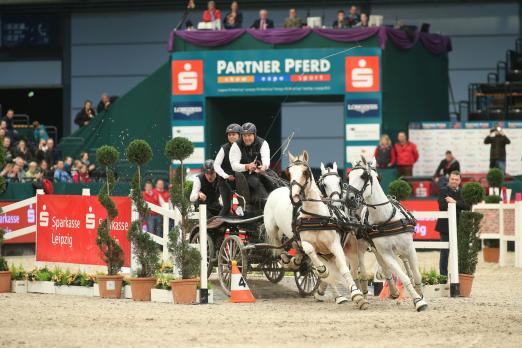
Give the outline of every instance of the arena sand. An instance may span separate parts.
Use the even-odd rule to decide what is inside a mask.
[[[356,310],[352,304],[336,305],[332,302],[319,303],[310,298],[303,299],[296,296],[295,286],[273,285],[260,278],[249,281],[259,300],[254,304],[232,304],[221,301],[217,304],[205,306],[188,306],[153,303],[136,303],[130,300],[109,300],[53,295],[23,294],[0,294],[0,347],[149,347],[153,346],[204,347],[267,347],[274,346],[297,347],[368,347],[372,346],[391,347],[522,347],[522,270],[511,267],[501,268],[494,264],[485,264],[480,262],[478,268],[471,298],[447,298],[430,300],[428,312],[416,313],[410,300],[399,303],[391,300],[383,301],[370,298],[371,308],[366,311]],[[435,253],[421,253],[422,265],[435,265],[437,259]]]

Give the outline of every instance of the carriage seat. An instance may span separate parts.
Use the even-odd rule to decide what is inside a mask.
[[[216,216],[209,219],[207,223],[207,229],[213,229],[217,228],[226,223],[227,224],[235,225],[252,223],[260,221],[263,219],[263,215],[259,215],[257,216],[248,218],[240,217],[228,217]]]

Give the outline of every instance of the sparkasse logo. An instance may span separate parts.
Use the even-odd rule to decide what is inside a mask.
[[[172,95],[188,95],[203,94],[203,60],[173,60],[171,64],[172,78]]]
[[[380,79],[379,56],[359,56],[357,57],[346,57],[345,63],[346,75],[346,92],[378,92],[380,89]]]

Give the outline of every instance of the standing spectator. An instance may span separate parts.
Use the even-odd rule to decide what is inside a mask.
[[[108,110],[112,105],[117,98],[116,96],[110,96],[106,93],[101,94],[101,99],[97,106],[96,110],[97,114]]]
[[[8,109],[6,115],[2,121],[5,121],[5,124],[6,134],[13,139],[16,140],[19,133],[15,131],[14,126],[14,110],[12,109]]]
[[[345,17],[345,13],[344,10],[339,10],[337,14],[337,18],[333,23],[333,25],[332,25],[334,29],[341,29],[348,28],[349,26],[348,21]]]
[[[284,28],[300,28],[303,26],[303,22],[297,15],[296,9],[292,7],[289,11],[289,17],[285,20],[284,24]]]
[[[227,29],[235,29],[242,28],[243,17],[242,13],[238,11],[238,2],[234,0],[231,4],[231,8],[229,12],[226,14],[224,22],[224,28]]]
[[[41,139],[46,141],[50,138],[46,130],[44,125],[39,123],[39,121],[34,121],[33,124],[34,131],[33,134],[34,143],[39,145]]]
[[[209,1],[207,5],[207,10],[204,11],[202,20],[204,21],[202,22],[210,22],[221,21],[221,15],[220,10],[216,9],[215,5],[215,1]]]
[[[26,143],[25,140],[21,139],[18,143],[15,150],[13,150],[13,156],[22,158],[27,162],[29,162],[33,157],[33,156],[30,149],[28,148]]]
[[[62,155],[60,150],[56,149],[54,146],[54,140],[51,138],[49,138],[46,143],[47,147],[47,157],[48,161],[51,165],[51,166],[57,163],[57,161],[62,159]]]
[[[461,210],[468,210],[470,207],[462,200],[460,186],[461,180],[461,176],[458,170],[450,173],[447,186],[442,188],[438,199],[439,209],[441,211],[448,211],[448,203],[456,203],[457,216],[457,220],[459,219]],[[439,232],[441,241],[449,241],[449,232],[448,219],[442,218],[444,219],[438,219],[436,225],[435,230]],[[448,275],[448,263],[449,249],[440,249],[439,270],[441,275]]]
[[[360,20],[361,21],[354,26],[355,27],[368,27],[369,21],[368,15],[365,13],[361,13]]]
[[[56,164],[56,168],[54,172],[54,181],[60,183],[71,183],[72,179],[70,175],[64,168],[64,163],[62,160],[58,160]]]
[[[263,30],[274,28],[274,22],[268,18],[268,12],[266,9],[262,9],[259,13],[259,18],[255,20],[251,27],[251,28]]]
[[[90,165],[89,154],[88,152],[82,152],[80,155],[80,159],[81,163],[86,165],[88,166]]]
[[[156,194],[157,194],[159,198],[160,206],[162,206],[166,204],[169,205],[170,199],[170,195],[169,191],[165,188],[165,184],[164,180],[160,179],[157,179],[156,182],[154,190]]]
[[[148,231],[162,238],[161,218],[156,212],[150,211],[147,219],[147,223]],[[154,192],[152,182],[146,181],[144,188],[143,197],[146,202],[160,206],[159,198],[158,194]]]
[[[82,109],[76,116],[74,121],[80,128],[83,127],[87,126],[94,117],[95,116],[95,112],[93,108],[92,107],[92,103],[89,99],[84,102],[84,106]]]
[[[82,164],[78,172],[75,169],[73,176],[73,182],[76,183],[88,183],[92,182],[89,175],[87,166]]]
[[[396,161],[396,156],[395,151],[392,145],[391,140],[387,134],[383,134],[380,139],[379,146],[375,148],[374,156],[377,163],[377,167],[382,169],[385,168],[389,168],[394,166]]]
[[[397,158],[397,173],[398,177],[407,176],[412,176],[412,171],[414,163],[418,160],[419,156],[416,145],[408,140],[405,132],[398,132],[398,142],[394,146]]]
[[[438,183],[440,188],[447,186],[449,174],[455,171],[460,172],[460,166],[459,162],[453,155],[451,151],[447,150],[445,154],[445,159],[442,160],[436,170],[433,176],[433,180]]]
[[[510,140],[505,134],[500,126],[498,126],[491,130],[489,136],[485,137],[484,144],[491,144],[490,149],[490,168],[497,168],[505,173],[506,165],[506,145],[510,144]]]
[[[353,5],[352,5],[349,10],[348,18],[348,23],[350,27],[353,27],[357,25],[360,21],[360,15],[359,15],[357,6]]]

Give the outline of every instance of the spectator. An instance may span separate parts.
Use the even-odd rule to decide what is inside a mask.
[[[54,173],[54,181],[56,182],[67,183],[71,183],[72,179],[70,175],[64,168],[64,163],[61,159],[56,162],[56,167]]]
[[[14,110],[12,109],[8,109],[6,115],[2,121],[5,121],[6,123],[6,129],[11,132],[15,131],[14,130]]]
[[[448,211],[448,203],[456,203],[457,213],[457,220],[459,219],[461,210],[466,210],[470,208],[462,199],[460,190],[461,176],[458,170],[450,173],[447,186],[442,188],[438,199],[439,209],[441,211]],[[441,241],[449,241],[449,233],[448,220],[444,218],[442,219],[438,219],[436,225],[435,230],[439,232]],[[439,263],[439,271],[441,275],[448,275],[448,263],[449,249],[441,249]]]
[[[17,183],[22,182],[25,174],[24,173],[20,166],[16,164],[15,164],[11,166],[11,168],[8,173],[6,179],[8,182]]]
[[[39,121],[34,121],[33,124],[34,131],[33,133],[33,137],[35,144],[39,144],[41,139],[46,141],[50,138],[46,130],[44,125],[39,123]]]
[[[60,150],[56,149],[54,146],[54,142],[53,138],[49,138],[47,141],[47,152],[49,161],[48,162],[52,165],[54,165],[57,161],[62,159],[62,155]]]
[[[5,153],[5,161],[8,162],[12,161],[13,157],[11,149],[11,139],[9,136],[5,136],[3,139],[3,146]]]
[[[2,128],[0,128],[0,138],[3,143],[3,138],[6,137],[7,131],[6,133],[6,129]]]
[[[216,9],[215,5],[215,1],[209,1],[207,5],[207,9],[203,13],[203,19],[202,17],[203,22],[210,22],[221,21],[221,15],[220,10]]]
[[[95,116],[95,112],[93,108],[92,107],[92,103],[89,99],[84,102],[84,106],[82,109],[76,116],[74,121],[80,128],[83,127],[87,126],[94,117]]]
[[[87,166],[85,165],[81,165],[79,171],[74,170],[73,181],[75,183],[88,183],[92,182],[89,175]]]
[[[38,148],[35,153],[37,162],[40,163],[46,157],[48,149],[47,146],[47,141],[41,139],[38,145]]]
[[[66,156],[64,162],[64,168],[70,175],[73,168],[73,161],[72,157],[68,156]]]
[[[379,146],[375,148],[374,156],[376,160],[377,164],[377,168],[383,169],[384,168],[389,168],[394,166],[396,161],[396,156],[395,151],[392,145],[391,140],[387,134],[383,134],[380,138]]]
[[[505,173],[506,167],[506,145],[510,144],[510,140],[505,134],[500,126],[498,126],[491,130],[489,136],[485,137],[484,144],[491,144],[490,149],[490,168],[497,168]]]
[[[369,21],[368,15],[365,13],[361,13],[360,20],[361,21],[354,26],[356,27],[368,27]]]
[[[303,24],[302,20],[297,16],[297,13],[295,8],[291,8],[289,11],[289,17],[285,20],[284,24],[284,28],[300,28],[304,25]]]
[[[7,177],[11,170],[14,165],[13,163],[7,163],[4,167],[0,172],[0,176],[7,178]]]
[[[359,15],[357,6],[353,5],[352,5],[349,10],[348,18],[348,23],[350,27],[353,27],[357,25],[360,21],[360,15]]]
[[[23,158],[26,162],[29,162],[33,157],[33,156],[25,141],[26,140],[21,139],[18,143],[15,150],[13,150],[13,154],[15,157],[19,157]]]
[[[82,152],[80,155],[80,159],[81,163],[86,165],[88,166],[90,165],[89,154],[88,152]]]
[[[36,162],[35,161],[31,161],[28,165],[28,169],[25,173],[24,180],[24,182],[33,182],[40,179],[40,171]]]
[[[110,108],[117,98],[116,96],[110,96],[106,93],[101,94],[101,99],[97,106],[96,110],[97,114],[106,111]]]
[[[150,211],[147,219],[147,223],[148,231],[158,236],[162,237],[161,218],[156,212]],[[154,192],[152,182],[146,181],[144,188],[143,197],[146,202],[160,206],[159,198],[158,193]]]
[[[345,17],[345,13],[344,10],[339,10],[337,14],[337,17],[336,21],[333,22],[333,28],[336,29],[341,29],[348,28],[349,26],[348,21]]]
[[[442,160],[436,170],[433,176],[433,180],[438,183],[440,188],[447,186],[449,174],[455,171],[460,172],[460,165],[458,160],[456,160],[451,151],[447,150],[445,154],[445,159]]]
[[[397,166],[397,173],[398,177],[409,176],[413,176],[412,171],[414,163],[418,160],[419,156],[416,145],[408,140],[405,132],[398,132],[398,142],[394,146],[397,158],[396,162]]]
[[[238,11],[238,2],[234,0],[231,4],[231,8],[229,12],[226,14],[224,22],[224,28],[227,29],[235,29],[242,28],[243,17],[242,13]]]
[[[39,172],[40,170],[41,178],[43,179],[53,180],[53,173],[49,168],[49,164],[45,159],[41,161],[40,160]]]
[[[165,189],[165,184],[163,180],[162,179],[158,179],[155,186],[154,190],[156,194],[157,194],[159,198],[160,204],[162,206],[166,204],[168,205],[170,201],[170,195],[169,191]]]
[[[268,18],[268,11],[264,9],[261,9],[259,13],[259,19],[256,19],[252,25],[251,28],[263,30],[274,28],[274,22]]]

